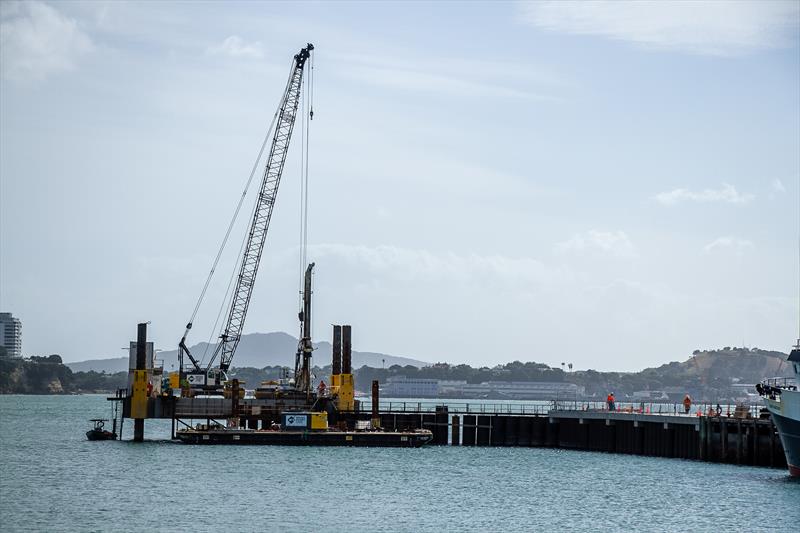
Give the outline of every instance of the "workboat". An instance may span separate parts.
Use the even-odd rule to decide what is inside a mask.
[[[104,429],[104,423],[108,420],[104,419],[91,419],[90,421],[94,423],[94,427],[86,432],[87,439],[92,441],[107,440],[115,440],[117,437],[117,433]]]
[[[786,359],[794,372],[795,378],[773,378],[765,380],[756,386],[758,392],[764,400],[779,434],[783,446],[790,475],[794,477],[800,477],[800,392],[797,387],[800,383],[800,338]]]

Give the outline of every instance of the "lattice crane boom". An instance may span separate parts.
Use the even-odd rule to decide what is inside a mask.
[[[303,81],[304,68],[315,46],[310,43],[294,56],[293,65],[277,114],[277,120],[249,229],[225,326],[216,349],[205,370],[210,377],[213,363],[219,356],[219,369],[223,375],[229,368],[241,337],[267,235],[268,230],[298,111]],[[186,352],[196,370],[200,370],[199,364],[189,351],[185,344],[186,335],[191,327],[191,320],[180,343],[181,355]],[[219,373],[213,372],[216,376],[216,381],[220,379]]]
[[[304,67],[314,47],[310,43],[294,56],[294,66],[286,86],[261,185],[254,211],[247,240],[241,262],[240,269],[233,295],[226,325],[217,348],[220,358],[219,368],[223,371],[228,370],[241,337],[265,242],[297,114],[300,100]]]

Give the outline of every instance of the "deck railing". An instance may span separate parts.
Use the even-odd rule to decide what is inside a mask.
[[[589,401],[545,401],[525,403],[521,402],[495,403],[473,402],[433,402],[388,400],[379,402],[379,411],[386,413],[434,413],[446,405],[449,414],[459,414],[494,415],[506,414],[544,416],[556,411],[610,412],[605,402]],[[637,402],[618,402],[613,412],[618,413],[682,416],[719,416],[725,417],[744,416],[759,418],[762,405],[738,406],[713,404],[706,403],[692,404],[687,414],[684,405],[677,403]]]
[[[790,377],[777,377],[763,380],[760,384],[783,389],[796,390],[798,385],[796,378]]]

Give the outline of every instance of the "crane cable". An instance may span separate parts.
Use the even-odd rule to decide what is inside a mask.
[[[309,145],[310,123],[313,118],[313,77],[314,71],[312,54],[309,59],[310,66],[309,70],[308,83],[304,83],[304,97],[302,103],[301,130],[301,168],[300,221],[300,274],[299,279],[298,302],[299,309],[303,310],[303,297],[305,270],[308,259],[307,247],[308,243],[308,195],[309,185],[308,181],[309,169]],[[308,113],[305,112],[308,107]]]
[[[276,110],[252,168],[244,189],[237,204],[236,208],[227,229],[202,290],[186,328],[184,335],[185,338],[190,330],[205,296],[228,240],[239,214],[247,193],[258,168],[267,144],[272,134],[280,109],[280,104]]]
[[[309,114],[304,117],[306,122],[306,136],[305,141],[306,145],[305,154],[305,185],[304,208],[304,218],[303,222],[304,234],[303,247],[304,263],[307,263],[308,231],[308,199],[309,153],[310,120],[313,116],[313,61],[313,55],[310,60],[309,83],[307,89],[307,94],[309,105]]]
[[[300,159],[300,184],[299,207],[299,262],[298,291],[298,311],[303,309],[302,297],[303,285],[304,253],[302,247],[304,236],[303,215],[305,188],[304,172],[305,150],[305,120],[301,117],[305,117],[305,106],[306,100],[304,97],[301,102],[300,141],[301,156]],[[301,91],[305,89],[305,79],[304,79]]]
[[[230,305],[233,295],[231,291],[234,279],[236,279],[236,273],[239,269],[243,255],[243,251],[247,240],[248,234],[246,231],[243,236],[238,255],[239,259],[235,263],[233,272],[229,279],[227,287],[218,311],[216,319],[212,328],[201,359],[200,358],[201,367],[204,362],[211,344],[216,332],[217,337],[220,337],[222,333],[222,327],[218,332],[217,328],[223,313]]]

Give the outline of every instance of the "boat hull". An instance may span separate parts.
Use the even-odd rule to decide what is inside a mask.
[[[371,431],[363,432],[321,431],[268,431],[246,430],[185,430],[176,432],[176,438],[185,444],[238,444],[261,445],[316,446],[392,447],[420,447],[431,441],[434,435],[429,431],[401,432],[391,432]]]
[[[772,413],[774,423],[776,425],[785,454],[790,475],[794,477],[800,477],[800,421],[774,413]]]
[[[87,439],[91,441],[111,440],[115,440],[117,436],[116,434],[106,430],[94,430],[94,429],[86,432]]]
[[[800,391],[782,390],[778,399],[765,399],[766,403],[779,434],[786,458],[790,475],[794,477],[800,477]]]

